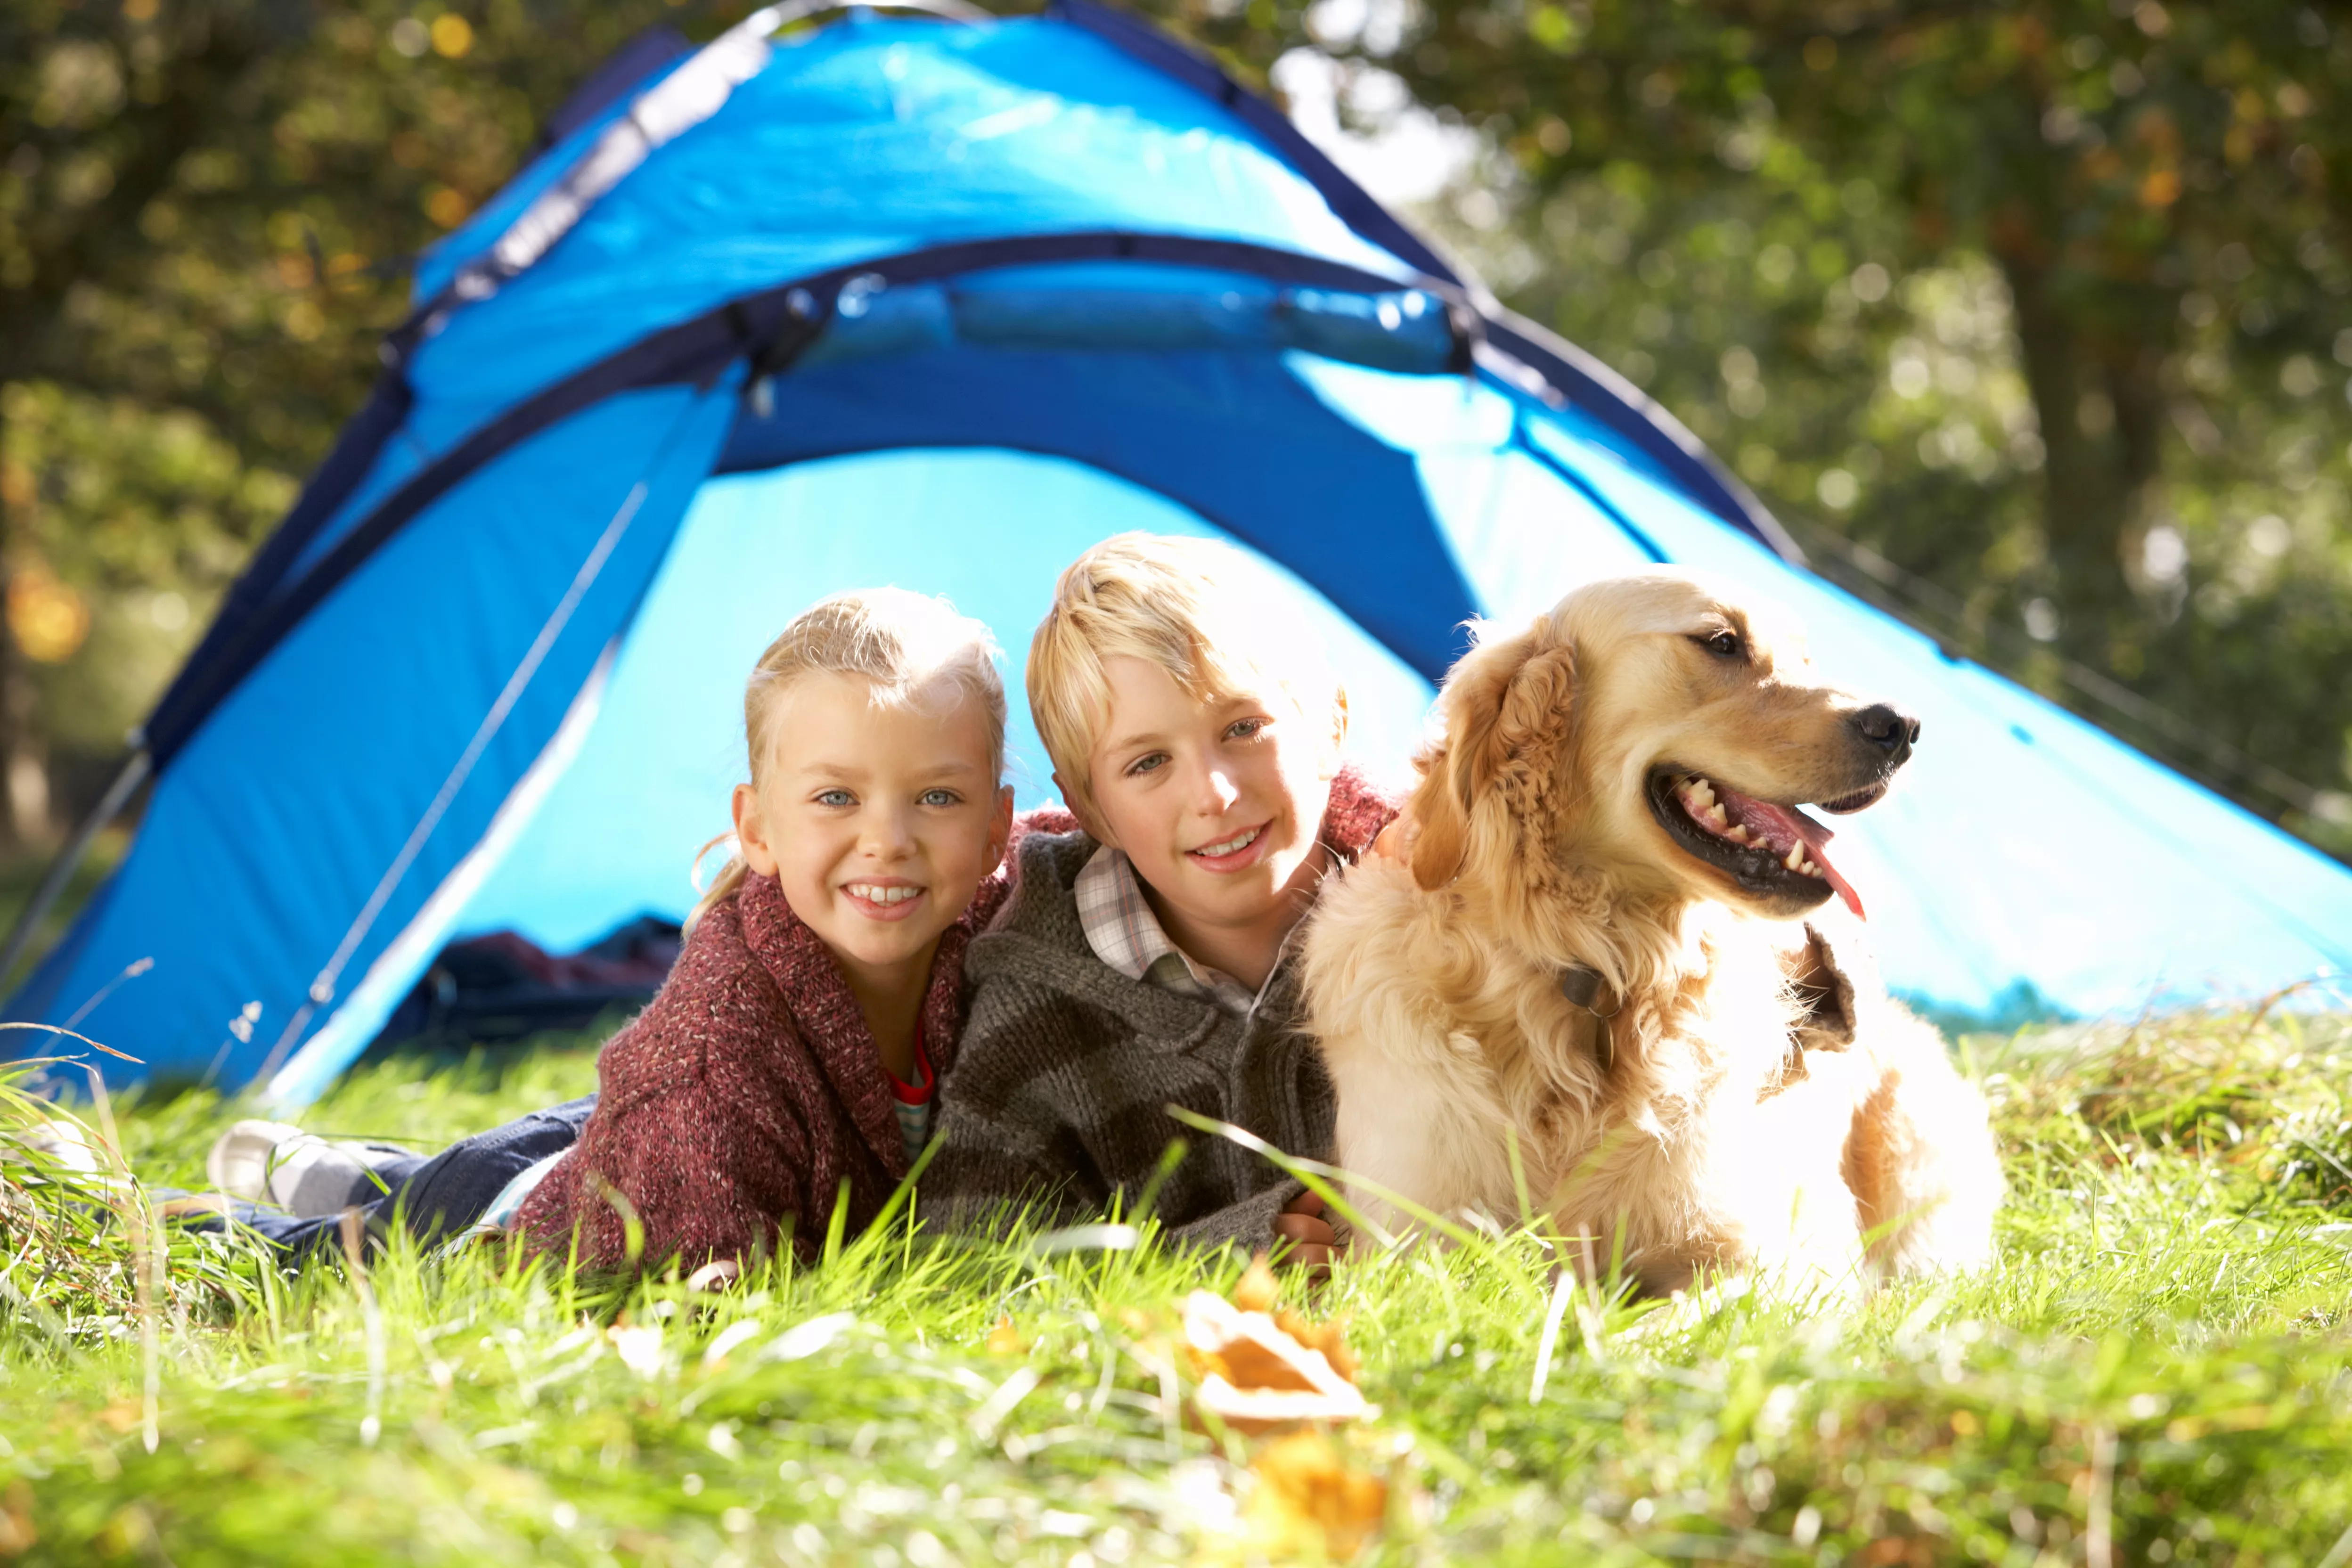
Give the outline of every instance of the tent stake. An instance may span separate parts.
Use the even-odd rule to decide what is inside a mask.
[[[38,926],[62,892],[93,840],[121,811],[151,771],[150,752],[143,744],[133,751],[110,785],[54,860],[0,948],[0,983],[10,975]]]

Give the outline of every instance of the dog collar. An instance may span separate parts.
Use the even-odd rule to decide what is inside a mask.
[[[1587,965],[1576,964],[1563,967],[1557,981],[1560,994],[1574,1005],[1587,1012],[1599,1022],[1594,1045],[1604,1074],[1613,1069],[1614,1048],[1611,1021],[1622,1008],[1622,997],[1605,1013],[1595,1005],[1605,987],[1600,972]]]
[[[1562,969],[1559,978],[1559,990],[1569,1001],[1597,1017],[1614,1016],[1615,1008],[1604,1015],[1594,1006],[1604,987],[1603,978],[1597,970],[1586,965],[1575,964]]]

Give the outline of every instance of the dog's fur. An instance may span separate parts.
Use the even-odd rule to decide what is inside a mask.
[[[1325,889],[1304,946],[1308,1007],[1339,1097],[1338,1155],[1358,1210],[1389,1229],[1412,1228],[1380,1188],[1438,1213],[1546,1211],[1596,1273],[1620,1264],[1651,1291],[1674,1291],[1705,1273],[1761,1267],[1856,1289],[1872,1277],[1977,1265],[1989,1258],[2001,1180],[1981,1100],[1952,1068],[1939,1037],[1889,999],[1831,922],[1788,923],[1828,898],[1829,883],[1757,888],[1680,847],[1650,808],[1652,770],[1685,769],[1776,805],[1871,799],[1907,752],[1858,733],[1863,700],[1815,682],[1800,641],[1761,610],[1685,577],[1661,574],[1594,583],[1521,633],[1483,641],[1449,676],[1439,704],[1444,732],[1420,757],[1407,859],[1370,858]],[[1564,970],[1597,970],[1607,989],[1589,1009],[1562,994]]]

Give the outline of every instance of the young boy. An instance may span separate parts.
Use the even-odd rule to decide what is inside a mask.
[[[1031,709],[1063,796],[1085,832],[1030,835],[1019,847],[1016,890],[1001,918],[969,948],[966,974],[974,990],[956,1072],[941,1086],[937,1153],[922,1184],[935,1207],[976,1219],[1011,1202],[1065,1218],[1140,1199],[1172,1142],[1188,1139],[1191,1151],[1157,1188],[1152,1208],[1179,1238],[1257,1247],[1286,1237],[1301,1263],[1321,1262],[1333,1237],[1317,1203],[1259,1155],[1174,1121],[1169,1104],[1243,1127],[1285,1152],[1323,1158],[1333,1139],[1334,1095],[1302,1020],[1294,935],[1325,875],[1364,852],[1396,811],[1340,763],[1346,698],[1293,615],[1267,604],[1239,552],[1211,542],[1128,533],[1097,545],[1066,571],[1033,641],[1027,676]]]

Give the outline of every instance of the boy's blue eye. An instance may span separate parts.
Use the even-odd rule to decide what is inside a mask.
[[[949,807],[961,804],[961,797],[953,791],[942,788],[926,791],[919,798],[919,804],[929,806]]]
[[[855,804],[855,798],[848,791],[841,789],[831,789],[820,793],[814,799],[815,804],[828,807],[845,807]]]
[[[1270,721],[1260,716],[1238,721],[1228,728],[1227,738],[1241,739],[1254,738],[1268,725]]]
[[[1165,753],[1150,753],[1131,763],[1126,771],[1129,776],[1139,776],[1159,770],[1168,759]]]

